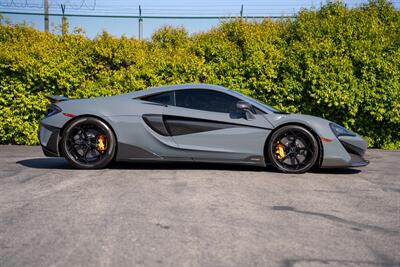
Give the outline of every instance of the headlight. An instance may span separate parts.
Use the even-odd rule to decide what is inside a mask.
[[[45,115],[45,117],[49,117],[54,115],[62,111],[59,107],[53,104],[51,104],[47,109]]]
[[[349,130],[335,123],[330,123],[330,127],[335,135],[338,137],[341,136],[356,136],[356,134]]]

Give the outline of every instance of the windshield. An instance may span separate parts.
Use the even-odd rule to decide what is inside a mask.
[[[228,90],[231,92],[241,97],[242,98],[246,99],[249,103],[256,106],[260,106],[269,111],[274,113],[278,113],[279,111],[265,104],[250,97],[233,90]]]

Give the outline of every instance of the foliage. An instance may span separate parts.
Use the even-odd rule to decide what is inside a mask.
[[[164,27],[155,32],[150,40],[142,41],[125,37],[117,38],[105,32],[91,40],[78,33],[67,33],[62,36],[37,31],[25,25],[12,25],[4,22],[0,27],[0,143],[25,144],[38,144],[37,127],[48,103],[44,96],[50,94],[74,97],[92,97],[117,94],[165,84],[201,82],[223,85],[242,92],[284,111],[306,113],[327,118],[345,126],[365,136],[373,147],[393,149],[400,147],[400,13],[388,1],[378,0],[356,8],[349,9],[339,2],[329,2],[317,10],[302,10],[295,19],[254,21],[241,19],[222,22],[216,27],[208,31],[190,36],[184,28]]]

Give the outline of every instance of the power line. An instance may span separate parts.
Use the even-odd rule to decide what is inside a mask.
[[[194,10],[178,10],[174,12],[169,11],[167,12],[162,10],[154,9],[142,9],[142,14],[147,16],[151,15],[158,16],[184,16],[182,15],[191,16],[214,16],[216,17],[238,15],[240,14],[240,9],[231,10],[223,12],[216,10],[206,10],[202,11]],[[68,12],[78,15],[84,14],[93,15],[91,14],[102,15],[104,14],[109,15],[138,15],[138,8],[132,9],[134,8],[119,11],[113,10],[99,10],[95,13],[88,12],[84,13],[80,12]],[[291,14],[297,12],[284,12],[278,9],[271,9],[262,8],[258,9],[245,9],[244,15],[251,16],[262,13],[262,15],[267,16],[287,14],[289,13]],[[5,10],[2,12],[23,13],[35,13],[42,14],[42,12],[32,11],[23,11],[14,8]],[[52,9],[51,13],[57,14],[61,14],[61,9]],[[68,11],[68,8],[65,9]]]
[[[64,5],[70,9],[78,10],[81,9],[95,10],[96,6],[96,0],[80,0],[78,4],[73,2],[77,2],[68,0],[63,1],[53,0],[48,3],[49,8],[58,8],[62,5]],[[44,5],[42,0],[37,1],[19,0],[9,0],[5,1],[0,1],[0,6],[4,7],[15,8],[22,8],[27,9],[25,8],[34,9],[43,9]]]
[[[224,4],[217,2],[210,7],[209,5],[201,4],[182,4],[180,5],[175,3],[168,5],[142,5],[142,9],[144,13],[155,12],[153,11],[171,13],[171,11],[178,12],[199,13],[203,12],[211,13],[222,12],[226,13],[231,12],[236,12],[239,14],[242,3],[238,4],[229,2],[231,4]],[[125,2],[126,1],[111,1],[111,4],[107,5],[103,4],[98,4],[96,0],[49,0],[49,9],[59,10],[60,5],[65,5],[67,10],[88,10],[100,12],[105,12],[109,13],[114,12],[126,12],[129,10],[133,10],[137,11],[137,5],[133,5]],[[307,0],[303,1],[293,0],[287,0],[283,3],[278,1],[274,2],[257,4],[251,3],[245,4],[244,7],[246,11],[265,9],[285,9],[292,8],[297,9],[305,7],[321,6],[322,2],[317,0]],[[41,0],[32,1],[24,0],[0,0],[0,6],[12,9],[43,9],[43,1]],[[368,0],[347,0],[343,2],[350,5],[359,5],[368,3]],[[395,4],[400,3],[396,0],[391,2]],[[31,12],[27,10],[23,10],[26,12]],[[237,0],[241,2],[243,0]]]
[[[146,19],[225,19],[238,18],[253,19],[276,18],[294,18],[294,15],[265,15],[261,16],[261,15],[254,16],[248,15],[243,15],[242,17],[238,16],[225,16],[227,15],[219,16],[167,16],[145,15],[140,16],[138,15],[118,15],[96,14],[64,14],[65,17],[82,17],[105,18],[126,18],[137,19],[141,18]],[[0,14],[23,15],[43,16],[43,13],[31,12],[18,12],[0,11]],[[52,16],[59,17],[63,16],[63,14],[57,13],[49,13],[48,16]]]

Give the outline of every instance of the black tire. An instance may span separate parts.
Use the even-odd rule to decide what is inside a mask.
[[[91,117],[81,117],[71,122],[64,130],[61,142],[61,147],[63,154],[66,159],[73,167],[81,169],[98,169],[106,167],[113,159],[116,151],[116,139],[113,132],[107,124],[97,118]]]
[[[269,160],[275,168],[283,172],[290,173],[303,173],[311,169],[317,162],[319,154],[319,147],[318,142],[314,135],[306,128],[296,125],[288,125],[278,129],[272,133],[269,143],[268,143],[266,152]]]

